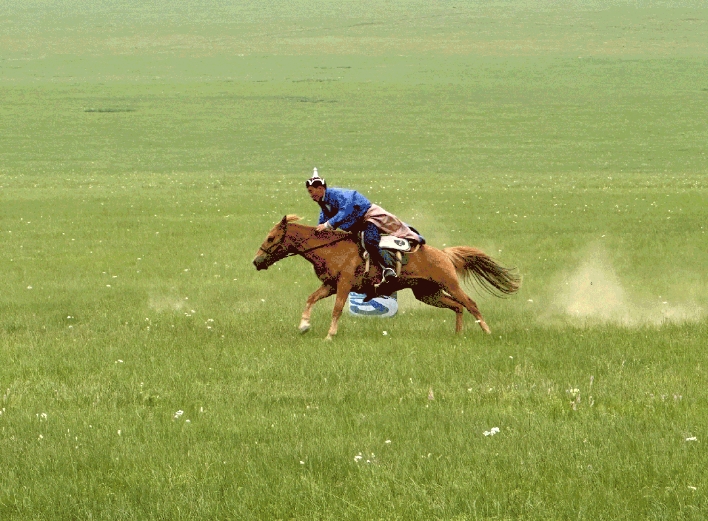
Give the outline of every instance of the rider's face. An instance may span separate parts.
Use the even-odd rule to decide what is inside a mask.
[[[309,186],[311,187],[307,187],[308,192],[312,200],[316,202],[320,202],[323,198],[325,194],[325,190],[326,190],[324,186],[319,186],[315,187]]]

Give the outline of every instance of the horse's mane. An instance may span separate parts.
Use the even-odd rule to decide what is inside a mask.
[[[334,237],[340,237],[343,235],[351,235],[350,233],[342,230],[325,230],[317,233],[320,238]],[[295,214],[287,214],[286,217],[286,221],[289,223],[301,220],[302,218]],[[315,228],[309,225],[301,224],[301,226],[305,226],[307,228]],[[356,242],[356,238],[353,236],[354,241]]]

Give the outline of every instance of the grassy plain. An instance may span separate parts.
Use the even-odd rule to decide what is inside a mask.
[[[303,2],[184,5],[13,1],[0,6],[0,218],[2,283],[0,297],[0,519],[704,519],[708,506],[707,320],[708,96],[708,10],[700,3],[567,3],[554,7],[519,1],[492,4]],[[331,302],[316,307],[311,334],[298,336],[295,329],[306,297],[318,284],[307,263],[291,258],[258,275],[249,263],[269,226],[285,213],[317,214],[301,183],[315,165],[332,185],[353,186],[420,229],[433,245],[474,244],[520,270],[525,282],[519,294],[507,300],[477,297],[493,335],[482,335],[468,315],[465,335],[454,336],[453,313],[420,306],[403,293],[398,317],[384,321],[343,318],[336,342],[324,343]]]

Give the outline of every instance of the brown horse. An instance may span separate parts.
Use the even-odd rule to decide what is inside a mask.
[[[316,274],[323,284],[308,297],[299,328],[304,333],[310,329],[310,318],[313,305],[318,301],[336,293],[331,324],[326,339],[330,341],[337,332],[338,322],[350,291],[366,293],[373,291],[373,283],[378,273],[372,273],[378,266],[366,273],[355,235],[340,231],[316,231],[314,227],[296,223],[301,218],[289,214],[272,228],[254,258],[253,263],[258,270],[266,269],[277,261],[289,256],[300,255],[313,264]],[[456,333],[462,332],[464,308],[470,312],[484,331],[491,333],[476,304],[461,288],[458,275],[465,279],[473,276],[482,287],[493,294],[512,294],[520,288],[520,280],[513,269],[504,268],[480,250],[465,246],[452,247],[441,250],[428,245],[423,245],[414,253],[408,253],[407,263],[402,267],[400,276],[387,285],[388,293],[410,287],[416,298],[429,305],[453,310],[456,314]]]

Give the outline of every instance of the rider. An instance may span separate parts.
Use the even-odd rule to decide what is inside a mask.
[[[380,249],[379,244],[382,232],[401,238],[412,240],[422,244],[426,243],[424,238],[413,229],[379,206],[371,203],[366,197],[356,191],[333,187],[328,188],[324,179],[320,178],[316,167],[312,176],[306,182],[306,186],[311,199],[319,204],[321,209],[317,231],[340,228],[345,231],[356,232],[363,232],[364,246],[373,261],[382,268],[382,284],[386,281],[397,277],[395,269],[395,258],[389,251]]]

